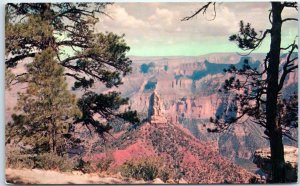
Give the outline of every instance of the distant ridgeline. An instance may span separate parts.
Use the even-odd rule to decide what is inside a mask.
[[[238,69],[240,69],[244,66],[242,65],[248,64],[253,68],[257,68],[258,70],[260,63],[260,61],[256,60],[258,61],[253,62],[251,57],[241,57],[239,62],[235,64],[224,64],[210,63],[210,62],[206,60],[204,61],[205,67],[205,69],[203,70],[195,70],[191,76],[186,76],[194,81],[199,80],[209,74],[212,75],[225,72],[224,71],[224,69],[228,68],[233,65]]]
[[[212,63],[207,60],[204,61],[205,69],[201,70],[195,70],[192,75],[189,75],[175,74],[174,78],[178,81],[179,80],[184,77],[186,77],[194,81],[200,80],[202,78],[208,75],[212,75],[220,73],[224,73],[224,69],[228,68],[233,65],[238,69],[242,68],[244,64],[248,64],[253,68],[259,68],[260,62],[261,61],[255,60],[257,61],[253,61],[251,57],[241,57],[239,62],[235,64],[224,64]],[[140,68],[140,72],[144,74],[147,74],[152,72],[155,68],[155,63],[151,62],[147,64],[145,63],[141,64]],[[152,91],[156,88],[157,80],[153,75],[148,81],[145,85],[144,88],[144,92]],[[168,67],[166,64],[164,67],[164,71],[168,71]]]

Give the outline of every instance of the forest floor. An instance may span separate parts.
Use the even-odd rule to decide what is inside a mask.
[[[68,173],[55,171],[35,169],[15,169],[7,168],[5,173],[6,177],[6,183],[27,184],[145,184],[149,183],[142,180],[135,180],[123,178],[119,175],[107,177],[101,177],[95,174],[83,174],[79,172],[72,172]],[[149,184],[161,184],[159,180],[155,180]]]

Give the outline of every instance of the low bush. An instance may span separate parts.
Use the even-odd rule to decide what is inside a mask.
[[[161,159],[154,158],[150,157],[146,158],[144,158],[135,160],[131,160],[126,162],[121,166],[120,171],[122,176],[137,179],[142,179],[146,181],[149,181],[158,178],[162,179],[162,181],[166,182],[167,180],[171,178],[171,171],[169,171],[169,169],[163,167],[163,164]]]
[[[49,153],[44,153],[37,156],[36,155],[35,162],[35,167],[38,168],[48,170],[56,170],[65,171],[69,171],[73,170],[74,166],[74,161],[66,156],[59,156],[55,154]]]
[[[7,167],[16,168],[25,168],[32,169],[34,166],[34,161],[32,156],[16,154],[10,153],[12,154],[6,155],[6,165]]]
[[[91,173],[95,171],[90,162],[89,161],[85,161],[81,158],[80,157],[77,161],[75,166],[74,169],[80,171],[84,173]]]
[[[154,161],[151,160],[153,159],[138,159],[140,160],[135,160],[127,161],[121,168],[121,175],[127,177],[135,178],[136,179],[143,179],[146,181],[152,180],[156,178],[158,174],[158,168]]]
[[[39,155],[27,154],[23,155],[19,153],[15,152],[16,153],[7,153],[6,156],[6,165],[7,167],[16,168],[24,168],[31,169],[35,168],[47,170],[71,171],[73,169],[74,165],[74,161],[66,156],[59,156],[54,154],[48,153],[44,153]]]
[[[113,159],[111,158],[103,158],[99,159],[96,165],[97,169],[99,170],[97,171],[103,172],[108,170],[110,166],[113,161]]]
[[[174,179],[175,174],[174,171],[173,171],[168,168],[162,168],[159,170],[158,177],[159,178],[164,182],[167,182],[167,180],[172,179]]]

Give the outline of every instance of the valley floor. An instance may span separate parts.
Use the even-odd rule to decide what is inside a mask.
[[[148,182],[133,180],[125,179],[117,176],[115,177],[101,177],[97,175],[85,174],[77,174],[77,172],[69,173],[65,173],[54,171],[47,170],[31,169],[15,169],[7,168],[6,171],[6,183],[29,184],[131,184],[144,184]]]

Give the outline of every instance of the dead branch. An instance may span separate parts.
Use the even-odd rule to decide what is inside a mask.
[[[212,6],[213,4],[214,14],[214,18],[210,20],[214,20],[216,16],[216,11],[215,7],[216,3],[214,2],[210,2],[206,4],[199,9],[193,14],[190,16],[185,17],[180,21],[187,21],[191,19],[197,15],[202,12],[203,15],[205,15],[207,10],[211,4]]]

